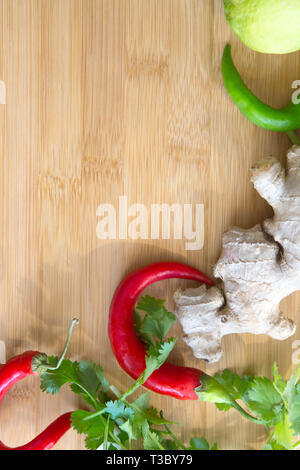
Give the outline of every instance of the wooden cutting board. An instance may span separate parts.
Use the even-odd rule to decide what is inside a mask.
[[[271,210],[253,189],[249,179],[249,168],[258,158],[271,153],[284,161],[289,142],[285,136],[256,128],[241,115],[227,95],[222,82],[220,63],[224,45],[230,41],[235,62],[247,83],[260,98],[276,107],[286,104],[290,98],[292,81],[299,78],[300,54],[269,56],[249,51],[232,33],[225,19],[221,0],[0,0],[0,78],[6,85],[6,104],[0,104],[0,216],[0,270],[1,308],[0,338],[6,342],[7,358],[31,348],[57,355],[62,348],[69,321],[77,314],[81,322],[74,334],[69,352],[73,359],[92,359],[101,363],[113,383],[124,390],[131,382],[113,357],[107,334],[108,309],[114,289],[125,274],[138,267],[159,260],[185,261],[210,275],[220,252],[222,232],[234,224],[247,228],[271,214]],[[128,205],[139,203],[148,208],[155,203],[204,204],[204,246],[200,251],[185,250],[185,240],[135,240],[130,239],[100,240],[97,236],[97,207],[107,202],[118,209],[119,196],[127,196]],[[276,342],[264,336],[232,335],[223,341],[225,353],[220,363],[210,366],[194,358],[183,342],[179,341],[172,356],[173,362],[202,368],[210,374],[227,367],[239,373],[270,374],[273,361],[277,361],[283,374],[292,372],[292,342],[300,338],[299,294],[283,301],[282,310],[299,324],[297,334],[285,342]],[[169,418],[184,424],[173,428],[176,434],[186,440],[193,435],[204,436],[211,442],[217,441],[221,449],[260,448],[266,437],[263,428],[247,422],[235,412],[221,413],[213,405],[178,401],[152,393],[151,402]],[[32,438],[60,413],[83,406],[67,390],[56,398],[41,394],[37,378],[16,385],[0,405],[0,438],[8,445],[18,445]],[[173,289],[189,283],[174,281],[161,283],[148,291],[167,300],[171,309]],[[60,449],[84,449],[83,439],[70,430],[55,448]],[[173,333],[182,335],[178,324]]]

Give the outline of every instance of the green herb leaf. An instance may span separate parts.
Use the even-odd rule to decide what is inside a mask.
[[[78,410],[73,412],[71,416],[71,424],[74,429],[80,434],[85,434],[86,438],[85,442],[87,448],[93,450],[98,448],[103,442],[105,431],[106,424],[106,420],[104,418],[103,420],[99,419],[99,416],[93,417],[94,413],[87,411],[82,410]]]
[[[43,391],[54,394],[58,393],[61,387],[66,384],[70,384],[71,389],[75,394],[79,395],[90,405],[95,407],[99,397],[100,389],[104,392],[104,400],[109,387],[107,380],[105,379],[103,370],[101,366],[97,365],[91,361],[73,362],[69,360],[63,360],[59,368],[55,370],[49,370],[41,376],[41,382],[40,386]],[[49,364],[55,366],[57,363],[57,357],[49,357]]]
[[[273,381],[265,377],[250,377],[248,376],[240,377],[226,370],[221,374],[215,374],[214,378],[203,374],[200,379],[202,385],[195,390],[200,400],[215,403],[218,409],[225,411],[233,407],[238,410],[241,414],[252,421],[265,425],[269,433],[270,437],[268,441],[262,449],[271,450],[293,449],[298,446],[295,443],[295,435],[300,434],[300,364],[287,382],[285,381],[279,373],[277,365],[275,363],[272,368],[273,376]],[[247,409],[241,407],[236,400],[240,400],[246,405]]]
[[[275,388],[271,380],[265,377],[255,377],[250,389],[247,393],[248,397],[247,403],[250,410],[263,421],[266,425],[273,425],[281,421],[283,409],[281,396],[280,395]]]
[[[120,429],[127,435],[127,439],[125,440],[137,440],[141,435],[140,433],[136,433],[133,422],[131,420],[127,420],[126,422],[121,425],[120,424]]]
[[[146,409],[149,407],[150,399],[150,394],[149,392],[145,392],[139,396],[139,397],[130,405],[139,411],[141,411]]]
[[[67,383],[77,382],[77,378],[78,362],[73,362],[69,360],[64,360],[61,365],[59,369],[55,370],[50,370],[43,374],[42,373],[40,386],[41,390],[47,393],[57,394],[63,385]],[[56,366],[59,358],[51,356],[52,357],[48,357],[49,364],[52,366]]]
[[[137,332],[146,343],[154,346],[158,338],[161,342],[169,331],[170,328],[176,319],[175,315],[167,310],[164,306],[165,300],[157,299],[148,295],[141,298],[141,299],[137,305],[137,309],[135,313],[135,324]],[[143,316],[139,311],[143,311],[146,315]]]
[[[175,345],[177,338],[170,338],[163,342],[158,342],[153,345],[151,345],[147,351],[146,362],[146,368],[143,374],[143,380],[144,382],[151,376],[154,371],[160,367],[165,362]]]
[[[208,442],[204,437],[198,438],[199,437],[195,437],[190,440],[190,445],[189,449],[192,450],[217,450],[218,448],[217,444],[215,442],[211,448]]]
[[[144,442],[144,449],[147,450],[163,450],[163,440],[160,435],[156,432],[155,431],[151,431],[150,428],[149,423],[145,422],[142,430]]]
[[[274,363],[272,369],[273,376],[274,378],[273,383],[275,388],[282,397],[283,392],[284,393],[287,383],[281,376],[278,371],[278,367],[276,363]]]
[[[165,440],[163,440],[163,446],[165,450],[178,450],[179,448],[178,444],[173,440],[169,439]]]
[[[294,435],[293,430],[286,414],[285,414],[282,421],[281,421],[275,425],[273,433],[273,438],[281,445],[286,449],[291,450],[293,449]]]
[[[112,419],[115,420],[118,418],[127,418],[132,417],[134,413],[132,409],[128,407],[122,402],[118,400],[114,401],[110,401],[106,403],[105,411],[106,413],[111,415]]]
[[[287,449],[276,441],[277,440],[271,439],[263,446],[262,450],[287,450]]]
[[[87,434],[92,427],[96,426],[100,433],[101,429],[104,432],[105,425],[103,425],[103,421],[99,419],[99,417],[93,415],[96,414],[90,411],[80,410],[76,410],[78,411],[73,412],[71,416],[71,423],[73,428],[80,434]]]
[[[288,418],[295,435],[300,434],[300,386],[299,382],[300,370],[300,365],[298,365],[295,371],[291,376],[287,383],[283,396],[287,404],[288,412]]]
[[[79,363],[76,369],[76,384],[75,382],[71,384],[71,390],[76,394],[80,395],[86,402],[92,406],[96,405],[95,404],[95,399],[102,397],[100,401],[104,402],[107,398],[107,393],[109,386],[108,382],[105,377],[102,367],[90,361],[84,361]],[[102,387],[100,392],[100,386]]]
[[[299,435],[300,433],[300,386],[298,383],[293,394],[290,398],[288,402],[288,415],[291,426],[294,432],[294,435]]]

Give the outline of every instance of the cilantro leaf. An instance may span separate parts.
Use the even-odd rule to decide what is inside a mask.
[[[178,444],[173,440],[169,439],[165,439],[164,441],[163,439],[163,446],[165,450],[178,450],[179,448]]]
[[[105,446],[111,445],[111,443],[108,443],[107,437],[106,435],[109,431],[112,432],[114,427],[114,423],[107,420],[106,425],[103,432],[99,433],[99,432],[96,426],[92,427],[91,428],[88,433],[85,440],[85,444],[87,449],[92,450],[96,450],[100,448],[100,446],[106,447]]]
[[[104,425],[102,420],[100,420],[98,416],[94,416],[95,414],[94,412],[83,410],[77,410],[71,414],[71,424],[74,429],[80,434],[84,433],[85,435],[89,432],[91,428],[96,426],[99,432],[104,432],[105,425]]]
[[[144,442],[143,442],[145,451],[146,450],[161,450],[163,449],[162,440],[158,434],[157,432],[152,431],[148,431],[148,432],[144,434]]]
[[[136,312],[135,310],[135,326],[138,334],[145,343],[154,346],[158,338],[161,342],[167,334],[170,328],[176,319],[175,315],[167,310],[164,306],[165,300],[157,299],[146,294],[138,303]],[[145,312],[144,317],[140,312]]]
[[[104,394],[101,397],[103,402],[103,400],[107,399],[107,393],[109,386],[108,382],[105,377],[103,370],[101,366],[97,365],[91,361],[83,361],[78,364],[76,371],[76,382],[73,382],[70,386],[71,390],[76,394],[81,396],[86,402],[92,406],[95,406],[95,400],[100,397],[100,393]],[[100,385],[102,387],[100,392]]]
[[[280,444],[275,440],[274,439],[270,439],[263,447],[262,450],[288,450],[285,447]]]
[[[241,377],[226,370],[219,374],[215,374],[213,378],[204,374],[200,377],[201,385],[195,390],[200,400],[215,403],[218,409],[225,411],[233,407],[237,409],[242,415],[254,422],[265,425],[269,432],[270,438],[263,448],[265,450],[270,450],[295,449],[295,435],[300,434],[300,364],[287,382],[280,376],[276,362],[272,367],[273,377],[273,381],[265,377],[253,377],[245,376]],[[238,404],[236,400],[240,400],[247,406],[248,412]]]
[[[111,415],[112,419],[115,420],[118,418],[127,418],[132,417],[134,413],[132,409],[124,404],[124,403],[118,400],[114,401],[110,401],[106,403],[105,411],[106,413]]]
[[[95,396],[101,384],[104,392],[107,393],[109,388],[109,384],[106,378],[105,378],[103,369],[100,365],[96,365],[93,361],[83,361],[79,363],[78,377],[80,382],[84,383],[84,386]]]
[[[132,440],[137,440],[141,435],[141,433],[140,432],[136,432],[136,428],[133,421],[128,419],[126,422],[121,425],[120,424],[120,429],[125,433],[127,434],[127,440],[131,441]]]
[[[90,405],[95,407],[97,402],[97,398],[99,398],[100,388],[104,394],[105,399],[109,386],[107,380],[105,379],[103,370],[101,366],[97,365],[91,361],[83,361],[79,363],[77,361],[63,360],[59,368],[54,370],[48,369],[46,373],[42,374],[40,386],[43,391],[54,394],[58,393],[61,387],[66,384],[69,384],[71,389],[75,394],[79,395]],[[57,364],[58,359],[55,357],[48,357],[49,365],[54,366]],[[98,404],[96,409],[99,409]]]
[[[78,410],[73,412],[71,416],[71,422],[72,428],[80,434],[85,434],[86,438],[85,442],[88,449],[93,450],[98,448],[102,444],[104,437],[106,422],[106,420],[99,419],[99,416],[93,417],[94,413],[87,411],[82,410]]]
[[[287,383],[281,376],[278,371],[278,367],[276,363],[274,363],[272,368],[272,372],[274,380],[273,379],[273,384],[275,388],[282,397],[283,392],[284,393]]]
[[[277,442],[278,443],[286,449],[291,450],[293,449],[294,435],[292,427],[291,429],[291,424],[288,419],[288,416],[285,414],[282,420],[275,425],[273,433],[273,437]]]
[[[294,431],[294,435],[296,435],[300,434],[300,384],[297,384],[297,385],[293,394],[288,403],[288,415],[291,425],[291,426]]]
[[[142,432],[144,441],[143,443],[145,451],[146,450],[163,450],[163,440],[160,435],[156,432],[151,430],[149,425],[146,421],[143,426]]]
[[[275,388],[271,380],[265,377],[255,377],[250,389],[247,393],[248,397],[247,403],[250,410],[264,422],[265,424],[272,425],[279,422],[282,418],[282,400],[280,395]]]
[[[286,400],[288,411],[288,417],[295,435],[300,434],[300,385],[299,381],[300,371],[300,365],[298,365],[295,371],[291,376],[287,383],[285,390],[283,394],[285,400]]]
[[[163,342],[158,342],[154,344],[156,345],[151,345],[147,351],[145,358],[146,364],[146,368],[130,389],[125,392],[119,399],[123,400],[130,395],[136,391],[152,374],[156,370],[164,363],[172,350],[176,342],[177,338],[170,338]]]
[[[228,391],[235,400],[240,399],[244,400],[247,392],[251,387],[253,379],[249,375],[245,375],[241,377],[235,373],[233,373],[226,368],[221,374],[215,374],[214,378]]]
[[[173,421],[170,421],[164,418],[162,412],[158,413],[158,410],[153,407],[149,407],[148,409],[143,411],[143,416],[147,419],[149,423],[157,425],[170,424],[177,424]]]
[[[217,442],[215,442],[210,449],[210,450],[214,451],[218,450],[218,446]]]
[[[140,411],[147,409],[149,406],[150,400],[150,396],[149,392],[145,392],[139,396],[131,405],[131,406]]]
[[[216,443],[215,442],[211,448],[207,440],[203,437],[201,438],[195,437],[190,440],[190,445],[189,449],[192,450],[218,450],[218,447]]]
[[[49,370],[45,373],[41,375],[41,379],[40,386],[41,390],[47,393],[57,394],[60,390],[63,385],[69,383],[77,382],[77,373],[78,363],[68,360],[64,360],[61,365],[59,369],[55,370]],[[52,357],[48,357],[49,364],[52,366],[56,366],[59,358],[51,356]]]
[[[170,338],[163,342],[158,342],[154,344],[156,345],[151,345],[147,351],[146,362],[146,368],[143,374],[143,380],[144,382],[151,376],[153,372],[161,366],[166,360],[173,349],[175,345],[177,338]]]
[[[195,437],[190,440],[191,449],[194,450],[209,450],[210,447],[208,442],[204,437],[200,438]]]

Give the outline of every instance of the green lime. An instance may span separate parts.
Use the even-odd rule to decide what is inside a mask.
[[[292,52],[300,49],[300,0],[224,0],[224,5],[226,17],[232,28],[239,38],[249,47],[259,52],[280,54]]]

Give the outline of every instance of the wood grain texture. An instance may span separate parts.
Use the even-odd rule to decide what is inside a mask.
[[[78,314],[81,324],[74,334],[69,354],[75,359],[89,358],[102,363],[110,380],[120,387],[126,387],[132,382],[120,369],[112,354],[107,335],[108,309],[113,292],[121,278],[132,269],[157,260],[187,261],[210,275],[220,251],[222,233],[232,225],[248,227],[263,220],[271,210],[255,192],[249,180],[249,166],[262,156],[272,153],[283,160],[289,144],[285,136],[256,128],[242,116],[229,99],[222,83],[220,64],[223,47],[230,40],[235,61],[250,87],[264,100],[274,105],[284,105],[290,98],[292,80],[299,79],[300,53],[271,57],[251,51],[237,41],[225,20],[221,0],[0,0],[0,79],[6,83],[6,104],[0,106],[0,245],[0,285],[1,307],[0,339],[5,340],[9,357],[30,348],[54,354],[61,350],[69,321]],[[122,240],[100,241],[96,235],[96,209],[103,201],[117,206],[120,195],[128,196],[128,204],[142,203],[149,207],[153,203],[203,203],[205,207],[205,239],[203,251],[185,251],[184,240]],[[183,342],[179,342],[171,357],[175,363],[201,367],[210,374],[227,367],[239,373],[249,372],[270,375],[272,362],[276,359],[284,375],[291,371],[292,342],[300,337],[299,311],[300,297],[296,294],[283,302],[282,310],[299,324],[295,337],[279,343],[263,336],[235,335],[224,339],[225,356],[219,364],[210,366],[194,359]],[[245,421],[233,411],[223,415],[211,405],[179,402],[152,394],[152,403],[170,418],[183,423],[175,432],[185,440],[194,433],[217,442],[222,449],[259,448],[265,437],[263,429]],[[15,387],[1,404],[0,437],[7,445],[18,445],[30,439],[60,413],[77,408],[80,404],[67,390],[58,397],[42,396],[37,379],[30,379]],[[172,308],[172,291],[183,282],[171,281],[154,286],[149,292],[168,298],[168,306]],[[57,445],[56,449],[80,449],[85,446],[82,439],[71,430]],[[180,334],[179,325],[173,332]]]

